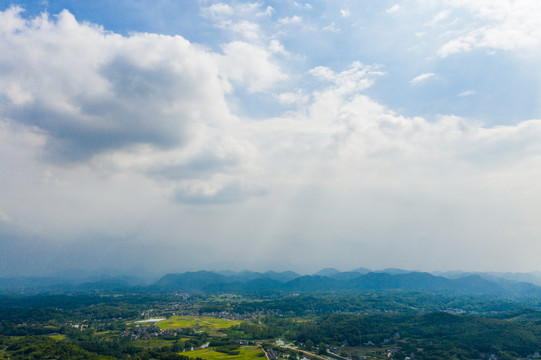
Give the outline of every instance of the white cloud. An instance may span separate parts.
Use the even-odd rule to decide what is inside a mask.
[[[221,20],[229,18],[236,18],[245,16],[260,15],[271,15],[274,10],[271,6],[267,6],[262,12],[261,9],[262,4],[258,3],[242,3],[233,3],[229,4],[219,3],[214,4],[208,7],[201,8],[202,15],[212,18],[216,20]]]
[[[450,55],[463,52],[468,52],[472,50],[476,41],[474,37],[470,35],[470,36],[457,39],[448,42],[442,46],[438,50],[438,55],[444,58]]]
[[[332,23],[328,25],[323,27],[322,30],[330,32],[340,33],[341,29],[337,28],[335,22],[332,22]]]
[[[214,55],[178,36],[173,37],[148,34],[135,34],[126,38],[87,24],[79,24],[68,11],[64,11],[54,20],[43,16],[9,31],[3,31],[0,40],[3,50],[0,56],[0,65],[11,70],[0,74],[0,93],[6,100],[0,112],[0,116],[42,129],[48,136],[47,148],[54,158],[83,159],[104,151],[140,143],[147,143],[159,147],[171,147],[184,143],[195,123],[215,124],[217,118],[228,119],[228,108],[223,97],[224,92]],[[17,22],[18,15],[12,11],[10,22]]]
[[[295,7],[300,8],[312,9],[313,8],[311,4],[309,3],[302,3],[294,2]]]
[[[240,35],[244,38],[252,41],[260,39],[260,28],[258,24],[248,21],[243,20],[229,25],[227,27],[229,30]]]
[[[297,24],[301,22],[302,22],[302,18],[300,16],[294,15],[295,16],[281,18],[278,20],[278,24],[283,25]]]
[[[341,8],[340,13],[343,18],[346,18],[350,16],[351,14],[349,10],[350,9],[342,9]]]
[[[224,46],[224,55],[212,53],[182,38],[149,34],[135,34],[123,37],[88,24],[79,23],[65,10],[54,20],[46,16],[29,21],[22,21],[16,8],[0,14],[6,18],[4,24],[18,24],[4,29],[0,36],[0,65],[11,70],[0,74],[0,93],[5,99],[0,112],[0,120],[7,132],[16,123],[23,128],[13,136],[21,142],[24,138],[39,139],[33,148],[35,156],[44,157],[51,163],[63,162],[84,164],[108,172],[136,172],[175,186],[184,186],[195,179],[217,187],[224,186],[221,182],[239,182],[243,175],[242,169],[249,171],[250,154],[257,152],[247,141],[234,139],[229,133],[235,129],[236,119],[230,112],[224,97],[230,86],[226,80],[232,80],[236,86],[247,86],[250,91],[263,91],[285,76],[269,59],[270,53],[257,46],[239,42]],[[49,184],[66,185],[66,181],[56,177],[50,169],[44,169],[45,179]],[[239,73],[231,64],[234,60],[245,65]],[[11,149],[10,154],[20,152]]]
[[[512,1],[502,0],[492,1],[484,0],[471,2],[460,0],[448,0],[447,4],[456,9],[469,11],[473,18],[473,25],[460,32],[458,36],[441,46],[438,52],[439,56],[444,57],[457,53],[470,51],[475,48],[483,48],[513,51],[524,50],[537,51],[541,42],[541,30],[538,25],[538,20],[541,15],[541,3],[534,0],[524,0]]]
[[[473,90],[467,90],[465,91],[464,91],[458,94],[459,97],[465,97],[473,95],[474,95],[477,93]]]
[[[300,89],[295,92],[287,92],[277,95],[278,100],[281,104],[290,105],[294,104],[299,105],[303,105],[309,102],[309,96],[305,94],[302,90],[301,91]]]
[[[22,17],[19,16],[21,12],[23,12],[22,8],[18,6],[11,6],[11,7],[0,13],[0,34],[11,33],[18,30],[22,29],[26,26],[25,21]]]
[[[205,9],[203,10],[207,12],[212,16],[216,16],[231,15],[234,13],[234,10],[230,5],[222,3],[216,3]]]
[[[428,24],[431,26],[433,26],[441,22],[449,17],[451,13],[449,10],[444,10],[437,13]]]
[[[276,53],[284,55],[288,55],[289,54],[285,49],[283,45],[278,40],[274,39],[270,41],[268,48],[271,53]]]
[[[393,13],[398,11],[401,7],[399,4],[396,4],[386,10],[387,13]]]
[[[267,6],[264,11],[261,11],[256,14],[258,16],[268,16],[272,15],[275,11],[273,7],[271,6]]]
[[[435,77],[436,74],[434,73],[424,73],[417,76],[410,81],[410,85],[416,85],[429,79]]]
[[[310,70],[309,72],[319,80],[325,81],[333,83],[340,92],[352,93],[361,91],[373,85],[375,77],[383,75],[383,73],[379,70],[377,66],[368,66],[358,62],[354,62],[350,68],[339,73],[337,73],[327,67],[320,66]]]
[[[271,15],[274,10],[270,5],[262,11],[260,3],[246,3],[248,4],[237,3],[233,5],[218,3],[202,9],[201,14],[205,17],[212,20],[217,28],[229,31],[235,35],[251,41],[256,41],[260,39],[261,35],[260,25],[254,22],[254,18]]]
[[[227,79],[232,81],[236,84],[247,87],[248,91],[253,92],[261,92],[269,89],[279,82],[287,79],[287,75],[283,74],[278,66],[271,61],[271,53],[264,49],[246,42],[237,41],[223,45],[224,56],[220,59],[222,73]]]

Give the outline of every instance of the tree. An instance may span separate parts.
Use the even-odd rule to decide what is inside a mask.
[[[318,346],[318,354],[321,355],[325,355],[326,353],[326,345],[322,342],[320,342]]]

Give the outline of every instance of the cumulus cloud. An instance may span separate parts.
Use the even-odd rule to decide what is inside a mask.
[[[282,25],[298,24],[298,23],[302,22],[302,18],[300,16],[294,15],[295,16],[280,18],[278,21],[279,24]]]
[[[284,55],[288,55],[289,54],[285,49],[283,45],[278,40],[274,39],[270,41],[268,48],[272,53],[276,53]]]
[[[180,37],[138,33],[124,37],[87,23],[79,23],[67,10],[52,18],[45,14],[27,21],[20,16],[21,9],[16,7],[0,13],[3,18],[0,45],[4,50],[0,55],[0,66],[9,70],[0,74],[0,97],[4,97],[0,115],[5,132],[17,125],[25,138],[35,138],[34,155],[56,164],[90,164],[93,168],[120,171],[134,171],[159,180],[168,187],[183,186],[196,180],[224,188],[223,182],[240,182],[244,171],[249,171],[250,154],[257,151],[245,140],[235,138],[237,118],[231,114],[225,98],[233,83],[235,87],[245,86],[251,92],[264,91],[286,76],[271,62],[268,50],[248,43],[234,42],[223,46],[224,54],[213,53]],[[218,7],[215,12],[226,13],[227,7]],[[211,202],[213,192],[206,192],[207,202]]]
[[[538,20],[541,15],[541,3],[534,0],[522,0],[510,2],[505,0],[491,1],[486,0],[471,2],[460,0],[448,0],[447,4],[456,9],[468,11],[473,17],[475,22],[473,27],[470,26],[439,48],[438,55],[443,57],[462,52],[468,52],[475,48],[483,48],[505,50],[519,50],[524,49],[532,51],[536,51],[541,43],[541,31],[538,25]]]
[[[278,82],[287,79],[287,75],[281,72],[280,68],[276,64],[271,61],[271,53],[260,47],[246,42],[238,41],[234,41],[223,46],[224,55],[220,61],[222,72],[226,78],[242,86],[246,86],[249,92],[261,92],[270,89]],[[277,44],[274,44],[275,49]]]
[[[320,80],[330,82],[336,85],[336,88],[342,92],[348,93],[361,91],[373,85],[375,77],[383,75],[378,66],[364,65],[359,62],[354,62],[350,68],[338,73],[327,67],[319,66],[309,71],[313,76]]]
[[[272,14],[274,10],[269,6],[262,11],[261,4],[255,3],[250,3],[246,4],[238,3],[233,5],[218,3],[202,9],[201,12],[203,16],[213,21],[213,25],[220,29],[228,31],[249,41],[258,41],[261,37],[261,30],[259,25],[251,19],[255,17],[268,16]]]
[[[375,186],[382,172],[397,173],[403,178],[428,176],[435,181],[448,182],[429,170],[431,166],[442,167],[455,174],[452,181],[457,181],[460,176],[493,176],[500,171],[505,173],[525,162],[532,164],[539,162],[541,149],[535,140],[541,135],[541,121],[535,120],[524,122],[518,125],[492,128],[469,122],[457,116],[443,116],[433,122],[419,117],[410,118],[398,115],[359,92],[370,84],[370,78],[379,72],[355,63],[350,69],[337,73],[327,68],[320,67],[312,70],[312,74],[331,85],[313,93],[311,102],[305,104],[306,108],[286,119],[275,119],[274,124],[283,124],[274,129],[280,134],[273,137],[282,139],[273,150],[278,154],[285,149],[291,153],[293,145],[305,157],[302,162],[318,168],[320,173],[339,173],[347,176],[336,181],[349,183],[349,179],[356,179],[373,166],[377,166],[379,170],[372,183],[365,183],[368,187]],[[491,173],[479,174],[478,169],[491,168]],[[273,127],[265,127],[266,137]],[[310,162],[309,157],[317,158],[319,162]],[[509,183],[506,191],[515,191]],[[483,186],[475,180],[473,187]]]
[[[203,7],[201,10],[202,15],[209,17],[215,20],[224,20],[229,18],[236,17],[249,16],[261,13],[261,3],[244,3],[238,2],[229,4],[225,3],[216,3],[211,5],[207,7]],[[270,15],[274,11],[272,7],[268,6],[263,10],[263,15]]]
[[[230,5],[222,3],[216,3],[207,8],[203,9],[204,12],[207,13],[211,16],[217,17],[225,15],[232,15],[234,12],[234,10]]]
[[[397,12],[400,8],[401,6],[398,4],[396,4],[386,10],[387,13],[392,13]]]
[[[246,39],[253,41],[260,39],[260,28],[258,24],[248,21],[243,20],[235,23],[230,24],[228,27],[229,30],[240,35]]]
[[[267,6],[264,11],[261,11],[256,14],[258,16],[269,16],[273,14],[275,10],[274,9],[272,6]]]
[[[4,50],[0,56],[0,66],[10,70],[0,75],[1,94],[6,100],[0,115],[26,125],[38,127],[47,134],[47,147],[52,157],[71,161],[88,158],[105,151],[143,143],[162,148],[174,147],[187,142],[194,125],[202,123],[214,124],[228,117],[228,109],[223,97],[223,86],[218,74],[219,70],[213,55],[178,36],[173,37],[147,34],[136,34],[126,38],[91,25],[78,23],[68,11],[62,11],[55,20],[45,15],[27,22],[21,19],[17,9],[12,8],[2,15],[9,18],[5,24],[16,23],[18,26],[4,26],[0,39]]]

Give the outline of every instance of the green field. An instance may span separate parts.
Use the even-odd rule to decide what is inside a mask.
[[[153,339],[145,340],[137,340],[133,342],[134,346],[139,347],[145,349],[151,349],[164,347],[173,345],[175,341],[173,340],[167,340],[156,338],[151,338]]]
[[[215,351],[211,348],[202,349],[180,353],[180,354],[191,357],[199,357],[205,360],[229,360],[246,359],[261,360],[266,358],[263,352],[260,348],[253,346],[250,347],[242,347],[238,349],[239,353],[238,355],[229,355],[225,353]]]
[[[53,339],[58,341],[63,340],[67,337],[64,335],[59,334],[57,335],[49,335],[47,336]]]
[[[211,317],[181,316],[175,316],[165,320],[157,323],[157,326],[164,330],[170,329],[187,328],[192,328],[196,330],[205,331],[225,329],[240,324],[240,321],[236,321],[224,319],[220,319]]]

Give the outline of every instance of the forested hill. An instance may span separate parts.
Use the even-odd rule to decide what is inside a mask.
[[[306,324],[298,334],[298,340],[302,342],[310,341],[315,344],[322,343],[346,343],[352,346],[383,343],[392,339],[397,340],[405,338],[415,340],[404,342],[402,348],[411,352],[416,352],[421,347],[425,353],[430,353],[427,359],[453,358],[472,359],[479,359],[484,357],[480,353],[500,353],[502,358],[514,358],[501,353],[511,349],[516,353],[515,358],[520,354],[531,354],[539,350],[539,326],[531,324],[527,327],[515,321],[509,321],[473,316],[458,316],[443,312],[435,312],[423,314],[385,314],[371,315],[333,314],[323,316],[316,322]]]

